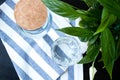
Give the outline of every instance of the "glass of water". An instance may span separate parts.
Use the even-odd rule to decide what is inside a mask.
[[[52,46],[52,50],[51,48],[52,53],[52,57],[53,61],[57,63],[59,65],[66,68],[67,67],[72,65],[76,63],[80,60],[81,55],[79,43],[77,39],[76,38],[67,36],[68,37],[61,37],[56,40],[55,41]]]

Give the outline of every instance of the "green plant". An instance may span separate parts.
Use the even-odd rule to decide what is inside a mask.
[[[120,55],[120,13],[119,15],[120,9],[120,0],[81,0],[84,2],[88,5],[89,9],[87,10],[83,10],[71,5],[59,0],[42,0],[48,8],[57,14],[74,20],[78,18],[82,18],[81,19],[79,22],[79,26],[73,27],[66,27],[59,30],[70,35],[79,37],[81,41],[86,42],[88,42],[88,46],[87,51],[86,50],[87,55],[81,59],[79,63],[83,63],[83,64],[92,62],[94,63],[99,53],[100,55],[99,51],[103,52],[102,53],[102,57],[100,61],[102,60],[104,64],[104,68],[106,68],[106,69],[109,74],[111,79],[112,79],[112,71],[114,66],[114,62],[117,60]]]

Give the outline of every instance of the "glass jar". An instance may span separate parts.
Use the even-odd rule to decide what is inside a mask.
[[[18,25],[18,30],[22,36],[23,35],[29,37],[42,37],[47,34],[47,33],[52,25],[52,17],[50,13],[48,11],[48,16],[44,25],[41,27],[37,29],[33,30],[27,30],[19,26]]]

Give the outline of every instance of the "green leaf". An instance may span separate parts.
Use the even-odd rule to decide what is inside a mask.
[[[89,7],[92,6],[97,3],[97,0],[83,0]]]
[[[99,53],[100,45],[96,44],[91,44],[93,45],[89,45],[87,51],[86,55],[78,62],[78,64],[83,63],[81,64],[89,63],[93,61],[95,61],[96,58]]]
[[[95,35],[103,31],[104,31],[105,28],[111,26],[117,19],[117,17],[112,14],[109,13],[108,10],[107,11],[104,7],[102,14],[101,22],[97,30],[94,34]]]
[[[104,8],[105,7],[108,11],[109,9],[109,12],[119,17],[120,17],[120,13],[119,15],[120,9],[120,4],[119,6],[120,2],[119,4],[120,1],[114,0],[98,0],[99,3],[100,1],[101,6],[102,4]]]
[[[67,27],[65,28],[59,29],[59,31],[61,31],[65,33],[73,36],[82,37],[91,37],[93,34],[94,33],[89,30],[78,27]]]
[[[96,18],[88,16],[83,16],[82,15],[81,20],[79,24],[81,28],[82,27],[90,29],[95,27],[98,26],[97,20],[98,21]]]
[[[83,27],[91,30],[95,32],[99,25],[101,18],[102,9],[99,7],[101,5],[96,6],[98,7],[91,8],[87,11],[85,12],[87,13],[83,16],[81,16],[81,20],[79,24],[81,26],[79,27]]]
[[[78,11],[74,9],[73,6],[70,5],[62,1],[58,0],[42,0],[47,7],[54,12],[59,15],[64,16],[62,17],[67,17],[73,19],[79,18],[81,14],[82,15],[84,12],[85,11],[82,12],[81,10],[81,13],[77,12]]]
[[[85,42],[89,41],[90,37],[77,37],[81,40],[79,41]]]
[[[119,38],[117,42],[117,47],[116,50],[117,48],[116,52],[117,50],[116,55],[116,61],[120,56],[120,35]]]
[[[109,74],[112,80],[112,72],[114,64],[114,62],[116,58],[115,44],[115,42],[111,32],[107,27],[101,34],[101,40],[102,54],[102,59],[104,63],[104,65]]]
[[[89,40],[88,46],[89,45],[91,45],[95,43],[99,37],[99,35],[94,35],[96,36],[92,36]]]

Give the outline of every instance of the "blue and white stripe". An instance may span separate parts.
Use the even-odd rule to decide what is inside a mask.
[[[51,46],[54,41],[60,36],[65,36],[64,34],[59,32],[55,31],[55,29],[62,28],[66,26],[71,26],[67,21],[66,19],[51,12],[53,20],[53,23],[48,33],[43,37],[31,38],[24,36],[21,35],[17,30],[17,25],[14,18],[14,13],[13,8],[14,10],[15,4],[20,0],[6,0],[6,2],[0,6],[0,37],[2,40],[11,59],[13,63],[20,80],[83,80],[83,73],[82,65],[78,64],[74,64],[76,65],[70,67],[66,70],[62,68],[52,61],[51,56]]]

